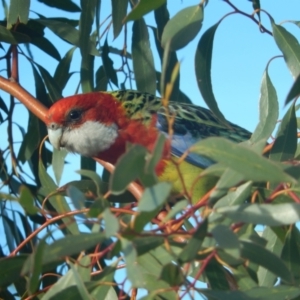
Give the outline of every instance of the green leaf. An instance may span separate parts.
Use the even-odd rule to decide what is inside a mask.
[[[45,239],[42,239],[39,243],[36,249],[33,253],[28,259],[29,260],[26,261],[30,263],[31,271],[30,269],[31,276],[29,277],[28,288],[30,294],[33,294],[39,286],[39,279],[41,275],[42,267],[42,261],[44,253],[45,246],[47,245]]]
[[[37,99],[39,99],[42,103],[48,107],[50,107],[53,103],[50,99],[48,94],[43,80],[35,65],[32,62],[31,67],[32,65],[33,74],[35,82],[35,91]]]
[[[21,271],[24,264],[28,257],[28,255],[21,254],[17,256],[5,257],[1,257],[0,260],[0,286],[3,287],[7,286],[19,280],[20,278]]]
[[[290,102],[295,98],[299,96],[300,94],[300,73],[295,80],[287,96],[285,101],[285,105],[286,105]]]
[[[47,27],[57,35],[64,40],[74,45],[79,47],[80,46],[79,37],[79,30],[75,29],[73,26],[66,22],[64,22],[58,19],[59,18],[53,19],[48,18],[46,19],[38,19],[34,20],[36,21],[43,25]],[[95,56],[99,56],[99,53],[95,46],[95,43],[91,40],[89,40],[89,52],[90,54]]]
[[[181,266],[176,265],[173,263],[168,263],[167,265],[163,266],[162,271],[160,275],[160,279],[166,282],[171,286],[179,286],[183,283],[185,279],[182,271],[180,267]]]
[[[76,267],[70,261],[69,264],[71,268],[70,270],[72,274],[72,278],[78,290],[78,295],[80,295],[80,299],[85,300],[92,300],[91,296],[90,296],[88,291],[83,281],[83,279],[79,274]],[[83,263],[82,261],[81,263]]]
[[[85,208],[85,204],[86,200],[85,195],[78,189],[74,186],[73,185],[69,185],[67,189],[67,194],[70,198],[71,199],[73,204],[76,209],[80,210]]]
[[[277,45],[283,54],[286,63],[291,72],[293,77],[296,78],[300,73],[300,46],[298,40],[290,33],[284,28],[282,26],[278,25],[275,24],[273,19],[271,19],[271,21],[273,32],[273,36]]]
[[[270,227],[266,227],[263,232],[262,237],[266,239],[268,241],[266,245],[266,249],[270,251],[274,254],[280,256],[282,249],[283,245],[280,239]],[[264,286],[273,287],[277,279],[276,275],[275,275],[268,270],[260,266],[259,267],[257,272],[257,276],[259,284],[259,285]]]
[[[226,272],[222,265],[221,265],[214,259],[212,259],[208,264],[205,269],[204,272],[212,289],[219,290],[226,290],[230,289],[228,281],[226,277]]]
[[[30,4],[30,0],[10,0],[9,10],[7,20],[7,26],[9,30],[12,26],[14,24],[19,20],[20,23],[25,23],[25,25],[28,21],[29,12]]]
[[[143,147],[139,145],[133,145],[126,153],[121,156],[116,165],[113,173],[110,178],[109,186],[111,191],[115,194],[120,194],[125,191],[127,187],[130,183],[138,178],[139,174],[143,172],[147,150]]]
[[[218,247],[222,248],[223,250],[231,256],[235,258],[239,258],[240,256],[240,248],[239,241],[236,235],[227,226],[220,224],[216,225],[211,231],[211,232],[217,243]]]
[[[204,100],[208,106],[220,121],[224,122],[226,125],[227,121],[219,109],[218,105],[213,92],[211,78],[211,70],[212,56],[214,37],[216,31],[220,23],[220,21],[207,30],[201,37],[196,50],[195,61],[195,69],[198,87]]]
[[[126,264],[127,276],[129,280],[130,280],[133,287],[144,287],[145,283],[141,268],[137,263],[137,253],[135,248],[134,247],[133,243],[123,238],[121,238],[122,250],[125,260]]]
[[[44,37],[39,37],[37,38],[32,38],[30,42],[32,44],[39,48],[46,53],[55,59],[59,61],[62,60],[58,51],[55,47],[49,40]]]
[[[254,143],[260,140],[267,140],[271,135],[276,125],[278,118],[278,105],[277,94],[268,74],[268,69],[266,69],[263,75],[260,92],[260,97],[259,118],[259,122],[254,132],[251,137],[251,141]]]
[[[141,212],[134,218],[132,224],[131,222],[131,227],[133,228],[135,232],[142,232],[145,226],[151,222],[159,213],[161,209],[161,207],[158,207],[156,210],[148,212]]]
[[[109,208],[109,204],[107,200],[105,199],[100,198],[93,202],[88,213],[88,216],[92,218],[98,218],[100,214],[102,214],[103,213],[105,209]]]
[[[226,139],[217,137],[211,137],[213,138],[208,138],[196,143],[191,149],[190,151],[207,156],[215,161],[220,162],[233,170],[242,174],[246,180],[263,181],[269,181],[277,183],[284,181],[288,181],[295,182],[295,179],[286,174],[279,165],[263,157],[251,149],[244,145],[234,143]]]
[[[74,52],[76,48],[74,47],[72,47],[65,55],[60,61],[55,71],[54,75],[54,79],[56,83],[57,83],[61,90],[63,90],[66,85],[70,75],[69,73],[72,60]]]
[[[108,238],[112,236],[116,235],[119,230],[119,222],[117,218],[112,214],[109,208],[106,208],[103,213],[103,217],[105,222],[105,233]]]
[[[96,72],[96,78],[95,82],[96,86],[95,87],[95,91],[105,91],[107,90],[108,80],[108,76],[107,78],[106,73],[103,65],[99,67],[99,68]]]
[[[298,228],[295,226],[291,226],[288,231],[287,234],[283,247],[281,255],[281,257],[285,262],[289,269],[292,273],[297,284],[299,284],[300,280],[300,272],[299,274],[300,266],[300,248],[299,244],[300,240],[300,236]]]
[[[37,117],[31,113],[29,115],[29,119],[27,131],[23,139],[20,150],[18,154],[18,159],[23,163],[24,163],[29,160],[32,156],[34,152],[38,147],[41,139],[40,125],[39,121]]]
[[[66,150],[62,149],[63,150],[58,150],[54,148],[53,147],[52,165],[54,173],[55,178],[58,185],[59,185],[64,167],[65,159],[68,153]]]
[[[9,111],[8,113],[8,109],[3,99],[0,97],[0,109],[2,109],[8,116]]]
[[[53,103],[58,100],[62,98],[61,92],[59,87],[54,79],[47,70],[40,65],[37,65],[45,84],[49,93],[50,98]]]
[[[147,92],[151,94],[155,95],[156,89],[156,74],[154,64],[154,60],[149,40],[149,36],[147,27],[144,20],[140,18],[140,20],[134,22],[132,29],[132,51],[133,67],[136,83],[137,89],[142,92]]]
[[[181,49],[194,39],[199,32],[202,26],[203,16],[203,7],[200,3],[199,5],[192,6],[185,8],[180,11],[172,18],[169,21],[166,25],[163,32],[162,37],[161,43],[164,48],[166,47],[167,43],[170,43],[170,50],[176,50]]]
[[[124,20],[124,23],[130,21],[132,21],[140,19],[145,15],[150,12],[157,9],[158,8],[163,5],[166,1],[167,0],[150,0],[152,1],[144,0],[140,0],[137,4],[130,12],[126,17]]]
[[[258,19],[261,20],[260,15],[260,8],[261,10],[260,4],[260,0],[249,0],[252,1],[252,5],[254,10],[259,10],[255,13],[258,15]]]
[[[85,177],[87,177],[91,179],[95,184],[97,191],[97,195],[100,196],[101,194],[101,189],[103,185],[102,179],[101,178],[96,172],[89,170],[78,170],[77,173]]]
[[[196,256],[201,247],[203,241],[206,235],[208,226],[208,220],[204,218],[204,221],[200,224],[190,240],[178,256],[178,260],[180,263],[184,263],[192,261]]]
[[[249,260],[254,263],[262,266],[269,270],[276,275],[285,281],[291,283],[293,279],[292,280],[292,275],[283,261],[277,256],[263,247],[257,244],[251,242],[241,241],[241,256],[244,258]]]
[[[62,257],[75,255],[80,253],[80,252],[96,246],[97,244],[102,243],[106,240],[105,234],[101,232],[97,233],[79,233],[81,234],[67,236],[54,242],[51,244],[46,246],[44,252],[43,261],[43,265],[59,260]]]
[[[139,202],[138,207],[138,211],[143,212],[150,212],[156,210],[164,204],[168,198],[169,195],[171,191],[172,185],[169,183],[165,182],[161,182],[151,187],[147,187],[144,192]]]
[[[253,288],[243,292],[239,291],[226,291],[210,290],[206,289],[201,291],[204,295],[210,299],[215,299],[228,300],[226,299],[235,300],[257,300],[270,299],[274,300],[291,299],[296,299],[300,294],[299,287],[285,286],[280,285],[275,287],[270,288],[262,287]]]
[[[52,194],[56,191],[57,187],[54,182],[52,178],[47,173],[41,161],[39,161],[39,179],[40,179],[43,190],[40,192],[43,192],[46,197],[46,195],[48,196]],[[59,214],[63,214],[71,211],[71,210],[64,197],[61,196],[57,194],[55,194],[49,198],[50,203]],[[61,220],[63,221],[70,232],[70,233],[75,234],[75,235],[79,233],[79,230],[74,218],[72,217],[66,217]]]
[[[296,152],[297,146],[297,122],[295,112],[295,108],[293,104],[291,106],[284,116],[280,124],[273,147],[272,147],[270,155],[270,159],[277,161],[287,161],[294,158]]]
[[[13,32],[0,25],[0,41],[14,45],[16,45],[22,43],[27,43],[31,41],[30,37],[26,36],[28,35],[21,34],[17,32]]]
[[[90,39],[90,35],[94,19],[97,0],[90,0],[88,1],[81,1],[81,5],[82,11],[80,16],[79,29],[79,46],[82,58],[80,71],[81,77],[81,81],[82,91],[85,93],[93,91],[93,61],[89,55],[89,51],[90,47],[89,42],[93,41],[93,39]],[[96,47],[96,45],[93,46]]]
[[[145,281],[147,285],[147,290],[151,291],[148,295],[138,299],[141,300],[154,300],[158,299],[169,300],[173,300],[178,299],[177,294],[177,293],[170,288],[169,283],[168,285],[165,281],[159,280],[158,280],[157,276],[152,275],[154,274],[145,273],[144,275]]]
[[[19,193],[20,192],[19,202],[27,214],[32,215],[36,214],[39,210],[38,209],[35,205],[33,196],[27,186],[22,185],[24,186],[21,186]]]
[[[114,39],[116,39],[119,35],[122,29],[123,25],[123,21],[126,15],[128,6],[128,0],[112,0],[112,17],[113,27]]]
[[[296,203],[284,203],[282,204],[249,204],[237,205],[229,207],[223,207],[216,209],[216,212],[222,214],[227,217],[230,218],[236,222],[239,222],[255,224],[260,224],[270,226],[278,226],[292,224],[297,222],[300,218],[300,204]]]
[[[118,87],[118,78],[115,70],[113,67],[113,61],[109,56],[109,47],[106,39],[104,44],[102,48],[102,60],[104,69],[107,77],[112,83]]]
[[[228,168],[227,168],[223,174],[221,176],[219,180],[215,186],[215,188],[211,194],[209,201],[210,205],[211,205],[216,202],[219,198],[224,196],[230,188],[234,187],[244,180],[243,176],[239,173]]]
[[[135,238],[133,241],[134,244],[136,249],[139,256],[147,253],[152,250],[158,248],[156,247],[162,246],[164,242],[164,238],[160,236],[144,236],[146,237]]]
[[[79,6],[70,0],[66,0],[62,1],[58,0],[38,0],[38,2],[44,3],[44,4],[49,6],[52,7],[66,11],[71,12],[79,12],[81,11]]]
[[[164,219],[163,218],[163,222],[166,222],[171,219],[178,214],[178,213],[183,211],[188,205],[188,201],[186,200],[182,200],[177,202],[176,203],[168,213]]]

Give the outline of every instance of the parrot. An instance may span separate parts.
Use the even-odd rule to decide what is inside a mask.
[[[196,153],[188,153],[183,161],[176,164],[180,157],[194,144],[202,139],[213,136],[224,137],[238,143],[248,140],[251,136],[250,132],[243,128],[228,121],[226,124],[219,120],[209,109],[191,104],[171,101],[164,105],[162,99],[151,94],[132,90],[120,90],[108,92],[93,92],[66,97],[54,103],[47,112],[46,121],[50,143],[57,149],[64,148],[69,152],[78,153],[87,157],[95,157],[115,165],[121,155],[126,152],[126,147],[128,143],[144,146],[148,151],[152,153],[159,135],[163,134],[167,137],[162,156],[155,169],[156,174],[159,181],[171,182],[173,194],[182,194],[183,190],[188,191],[193,203],[197,202],[208,191],[215,186],[218,179],[214,176],[200,176],[202,171],[214,163],[211,159]],[[170,132],[170,123],[168,115],[173,115],[172,132]]]

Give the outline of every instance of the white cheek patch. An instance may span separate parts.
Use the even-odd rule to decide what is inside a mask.
[[[118,128],[116,124],[113,124],[108,126],[98,122],[92,121],[87,121],[77,128],[67,129],[64,130],[61,140],[61,146],[66,148],[69,152],[75,152],[87,157],[95,156],[101,152],[108,149],[115,141],[118,136]]]

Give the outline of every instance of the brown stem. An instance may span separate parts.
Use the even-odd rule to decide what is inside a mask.
[[[16,98],[22,103],[36,116],[41,120],[44,122],[46,121],[46,117],[48,109],[40,102],[30,94],[16,82],[4,78],[4,77],[0,76],[0,88],[11,95]]]

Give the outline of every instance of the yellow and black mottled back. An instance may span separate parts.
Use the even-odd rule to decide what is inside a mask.
[[[175,121],[173,126],[174,134],[184,135],[188,132],[191,136],[194,142],[201,139],[213,136],[218,136],[230,139],[236,142],[242,142],[250,138],[251,134],[250,132],[243,128],[230,122],[225,123],[221,121],[208,109],[195,105],[170,101],[168,108],[170,113],[175,114]],[[162,99],[151,94],[130,90],[125,90],[121,91],[117,91],[109,92],[122,103],[129,117],[134,119],[138,119],[144,122],[150,121],[153,114],[158,114],[158,126],[161,131],[168,133],[168,122],[166,116],[166,110],[163,106]]]

